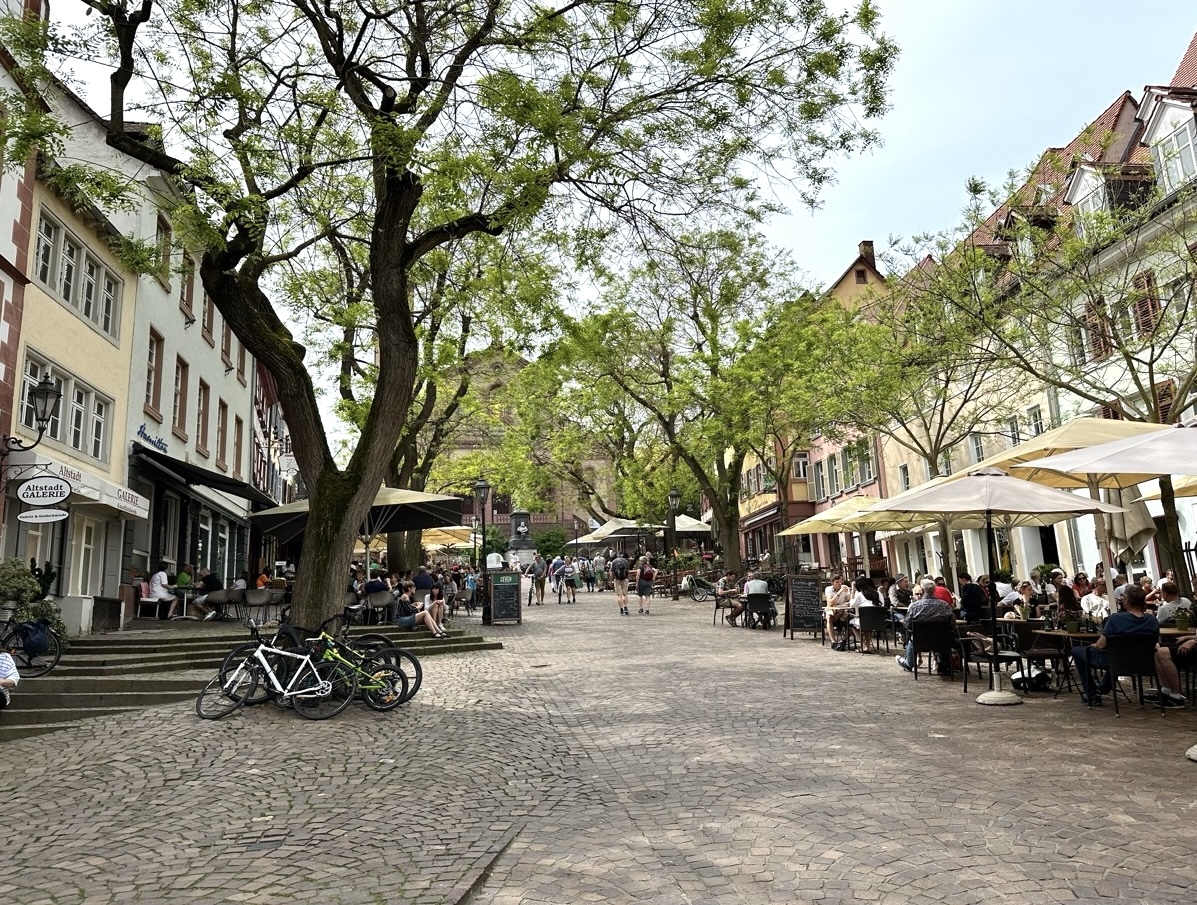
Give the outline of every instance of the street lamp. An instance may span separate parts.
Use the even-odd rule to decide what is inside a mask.
[[[675,602],[679,599],[678,578],[678,565],[676,553],[676,515],[680,502],[680,492],[675,488],[668,493],[669,510],[668,531],[668,540],[673,566],[672,598]]]
[[[479,564],[478,555],[478,534],[479,520],[477,515],[473,515],[471,520],[473,547],[473,558],[472,560],[474,568],[477,569]]]
[[[576,515],[573,519],[574,541],[574,553],[576,557],[578,552],[577,548],[580,528],[580,522]]]
[[[53,417],[62,394],[51,381],[48,374],[32,389],[28,392],[28,403],[32,405],[34,418],[38,428],[37,440],[27,445],[19,438],[5,434],[0,441],[0,459],[7,457],[11,452],[28,451],[39,445],[43,437],[49,422]]]
[[[481,538],[481,555],[478,563],[482,568],[482,579],[483,597],[482,614],[484,623],[489,624],[490,602],[488,591],[488,571],[486,567],[485,535],[486,525],[485,514],[491,487],[484,478],[480,477],[473,486],[474,497],[476,510],[480,516]]]

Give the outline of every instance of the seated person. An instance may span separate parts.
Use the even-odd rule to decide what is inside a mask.
[[[744,593],[745,597],[752,595],[769,595],[769,590],[768,583],[761,576],[759,572],[752,572],[747,576],[748,578],[744,586]],[[772,624],[772,614],[770,613],[763,618],[763,624],[766,629]]]
[[[919,584],[923,592],[923,597],[911,604],[906,615],[907,634],[908,638],[905,655],[899,655],[895,658],[898,665],[907,671],[912,671],[914,667],[913,632],[908,629],[916,623],[945,621],[955,625],[955,617],[950,607],[935,596],[935,584],[933,580],[924,578]],[[946,671],[944,665],[940,663],[939,672]]]
[[[1108,601],[1105,595],[1105,584],[1104,579],[1095,579],[1089,592],[1081,598],[1081,609],[1089,617],[1097,623],[1109,615],[1110,609]]]
[[[262,570],[259,574],[256,580],[255,585],[257,589],[263,589],[271,587],[272,582],[272,578],[267,570]]]
[[[963,572],[960,576],[960,605],[962,620],[967,623],[975,623],[980,622],[985,599],[984,593],[980,585],[974,582],[969,574]]]
[[[857,639],[864,653],[876,653],[871,632],[860,632],[859,610],[863,608],[881,606],[881,598],[879,593],[868,578],[862,576],[857,578],[853,584],[856,592],[850,604],[857,614],[850,619],[850,627],[853,634]]]
[[[853,596],[853,590],[844,584],[842,575],[835,575],[831,585],[824,589],[825,607],[824,612],[827,634],[833,640],[833,644],[842,642],[841,634],[847,628],[849,619],[849,604]]]
[[[1092,646],[1092,653],[1085,646],[1077,645],[1072,648],[1072,658],[1080,680],[1082,702],[1088,704],[1091,700],[1096,705],[1100,705],[1102,695],[1111,691],[1111,679],[1107,674],[1100,688],[1095,687],[1089,672],[1090,665],[1103,670],[1108,664],[1108,658],[1104,651],[1107,637],[1148,634],[1158,638],[1159,624],[1156,617],[1145,612],[1145,593],[1142,589],[1129,588],[1124,597],[1125,611],[1112,614],[1106,621],[1101,634]]]
[[[1157,621],[1161,624],[1168,622],[1175,622],[1177,610],[1183,608],[1188,609],[1191,614],[1193,607],[1192,603],[1188,598],[1180,596],[1178,584],[1171,581],[1164,581],[1158,589],[1158,598],[1163,601],[1156,611]]]
[[[432,633],[433,637],[442,638],[448,637],[443,627],[437,624],[431,613],[416,609],[411,600],[416,591],[413,585],[409,584],[399,598],[396,605],[398,612],[392,623],[398,626],[408,628],[413,630],[420,626],[424,626]]]
[[[201,568],[199,575],[199,585],[202,593],[195,598],[196,603],[206,610],[204,620],[216,619],[220,612],[217,606],[208,604],[207,599],[210,592],[223,590],[223,582],[219,577],[206,568]]]
[[[740,598],[740,590],[735,579],[735,574],[734,570],[729,570],[717,581],[715,592],[717,599],[727,600],[730,610],[725,616],[725,622],[736,627],[738,617],[742,614],[745,608],[745,604]]]
[[[1166,645],[1161,645],[1157,648],[1155,658],[1157,674],[1160,684],[1160,691],[1164,706],[1183,707],[1187,701],[1179,692],[1181,685],[1178,667],[1190,668],[1197,664],[1197,635],[1188,635],[1176,638]]]
[[[6,652],[0,652],[0,709],[7,707],[11,701],[11,693],[19,684],[20,676],[12,656]]]
[[[934,577],[935,591],[935,596],[944,602],[950,607],[955,607],[956,602],[951,590],[947,588],[945,578],[941,576]]]
[[[148,582],[148,593],[147,598],[158,602],[158,613],[159,619],[169,619],[175,616],[178,599],[169,585],[168,564],[162,560]],[[170,603],[169,610],[164,605],[165,601]]]

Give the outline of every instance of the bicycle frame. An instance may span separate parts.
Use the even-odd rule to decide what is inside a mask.
[[[299,693],[292,688],[305,673],[305,667],[319,679],[309,652],[298,654],[262,643],[254,654],[254,658],[261,668],[262,672],[274,691],[282,696],[283,701]],[[266,658],[266,653],[276,653],[291,659],[303,661],[303,665],[297,669],[286,687],[283,686]],[[314,689],[309,687],[302,689],[306,694],[314,694],[323,698],[332,692],[332,683],[321,679]],[[230,676],[228,686],[234,687],[244,663]]]

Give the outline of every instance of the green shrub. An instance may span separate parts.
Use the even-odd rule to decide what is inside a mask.
[[[22,561],[15,559],[0,562],[0,604],[7,603],[14,605],[14,619],[17,623],[45,618],[66,646],[68,635],[58,607],[54,602],[45,598],[45,590],[40,582]]]

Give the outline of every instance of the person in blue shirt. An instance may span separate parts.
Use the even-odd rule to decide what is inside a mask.
[[[1090,699],[1096,705],[1102,704],[1101,696],[1112,691],[1111,680],[1107,673],[1099,688],[1095,687],[1089,671],[1090,666],[1100,669],[1108,667],[1108,656],[1105,651],[1107,637],[1146,634],[1159,638],[1159,624],[1155,616],[1145,612],[1146,594],[1142,589],[1132,587],[1127,590],[1124,596],[1125,611],[1116,612],[1106,620],[1101,632],[1090,653],[1084,645],[1073,646],[1072,657],[1082,688],[1081,702],[1089,705]]]

